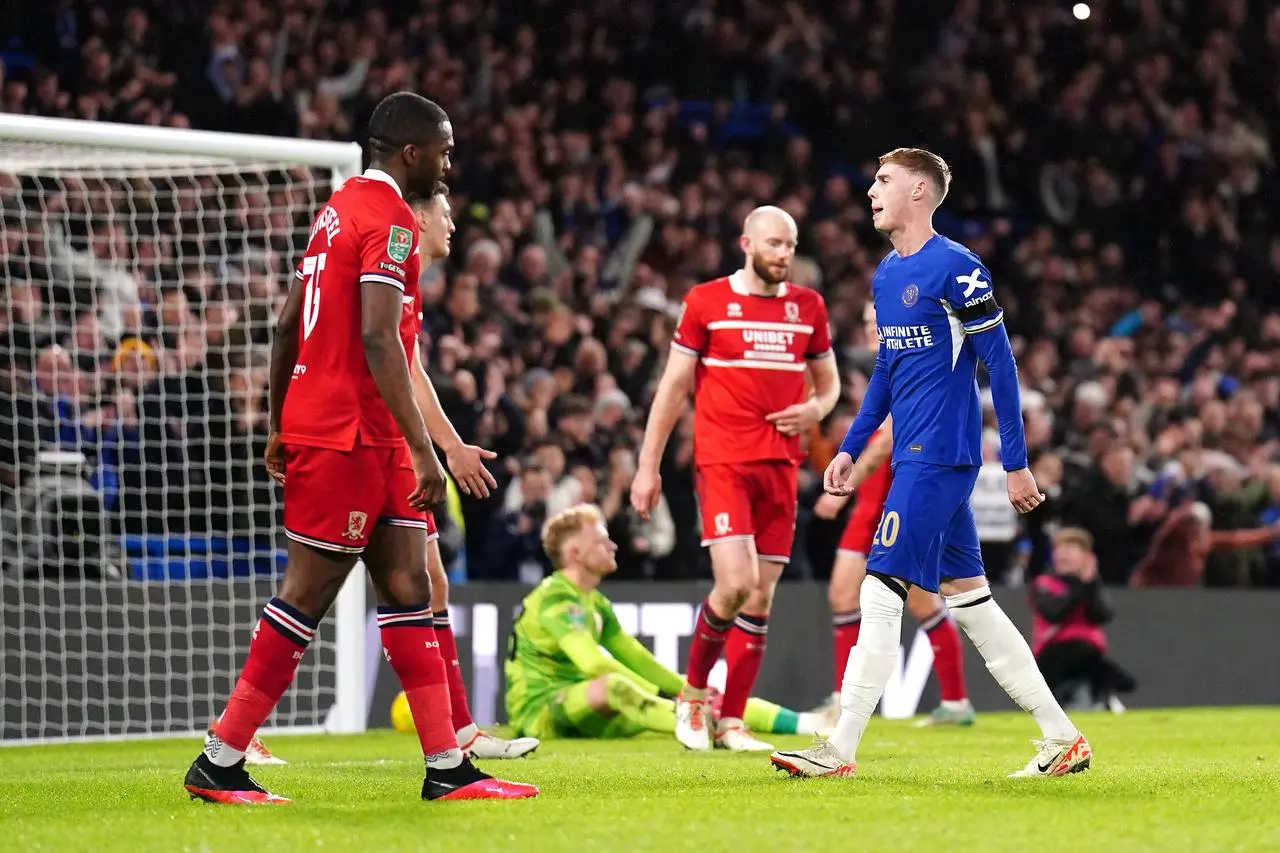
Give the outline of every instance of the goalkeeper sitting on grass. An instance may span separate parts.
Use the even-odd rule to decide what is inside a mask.
[[[675,725],[675,702],[670,698],[681,690],[682,677],[659,663],[643,644],[623,631],[608,600],[597,589],[601,581],[616,570],[616,545],[609,537],[602,512],[594,505],[578,505],[547,520],[542,529],[542,545],[557,570],[527,595],[513,629],[506,665],[506,703],[510,724],[522,735],[545,739],[556,737],[623,738],[646,732],[673,733]],[[757,699],[749,700],[744,721],[757,731],[778,734],[815,734],[820,723],[818,715],[797,712]]]

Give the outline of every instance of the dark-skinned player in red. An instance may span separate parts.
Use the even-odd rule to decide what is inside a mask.
[[[270,474],[284,484],[284,513],[290,553],[283,580],[254,629],[247,659],[224,711],[187,774],[184,786],[192,797],[217,803],[266,804],[290,802],[265,790],[244,769],[244,750],[291,683],[307,646],[358,558],[364,561],[377,595],[377,615],[384,651],[407,696],[426,761],[422,799],[518,799],[537,795],[536,787],[497,780],[476,769],[460,749],[451,720],[446,668],[433,625],[430,578],[424,568],[431,507],[446,499],[445,476],[412,392],[409,366],[420,329],[418,228],[405,196],[430,194],[449,166],[454,134],[447,115],[438,105],[414,93],[399,92],[382,99],[369,120],[371,169],[345,182],[315,217],[308,245],[278,323],[272,349],[270,401],[271,429],[266,461]]]

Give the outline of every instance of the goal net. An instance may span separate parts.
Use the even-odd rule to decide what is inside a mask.
[[[220,711],[247,652],[249,631],[284,566],[279,496],[260,464],[268,433],[267,382],[271,328],[307,239],[309,221],[336,183],[360,168],[357,146],[0,116],[0,637],[0,742],[201,732]],[[344,588],[346,627],[329,619],[312,646],[269,727],[363,729],[362,674],[364,623],[362,583]]]

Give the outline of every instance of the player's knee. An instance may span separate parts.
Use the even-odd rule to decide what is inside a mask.
[[[991,599],[991,592],[989,587],[984,581],[977,585],[969,584],[963,584],[964,588],[955,588],[955,584],[943,584],[944,600],[947,606],[951,611],[955,612],[981,604]]]
[[[712,594],[716,608],[725,617],[736,614],[741,611],[753,591],[753,586],[748,583],[735,580],[729,580],[721,582],[717,582]]]
[[[741,611],[755,615],[768,615],[771,611],[774,594],[774,588],[772,584],[765,588],[758,587],[752,590],[742,605]]]
[[[715,582],[712,594],[713,602],[724,617],[736,615],[756,589],[758,578],[757,573],[748,567],[733,566],[716,572]]]
[[[922,588],[913,586],[908,592],[906,603],[907,610],[917,622],[922,622],[936,614],[943,604],[942,599],[938,594],[931,593]]]
[[[420,568],[413,571],[401,571],[392,573],[384,579],[378,592],[386,605],[397,607],[413,606],[432,601],[432,585],[429,575]]]
[[[896,579],[869,573],[862,582],[860,593],[860,601],[863,625],[877,621],[900,620],[905,604],[906,590]]]
[[[277,593],[280,600],[310,617],[319,620],[330,608],[345,580],[348,570],[335,563],[331,569],[328,563],[323,564],[317,563],[311,567],[316,571],[287,571]]]

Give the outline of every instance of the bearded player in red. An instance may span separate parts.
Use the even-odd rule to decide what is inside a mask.
[[[826,306],[818,292],[786,282],[796,248],[797,230],[791,215],[776,207],[760,207],[745,219],[740,244],[746,257],[744,267],[733,275],[695,286],[687,295],[664,372],[653,401],[631,494],[632,506],[645,517],[661,497],[660,461],[685,398],[694,391],[696,488],[701,512],[704,545],[709,547],[715,584],[697,617],[683,689],[677,700],[676,738],[687,749],[772,750],[748,731],[741,719],[762,662],[774,589],[791,552],[795,529],[800,436],[829,413],[839,398],[839,380],[832,351]],[[706,678],[723,651],[729,667],[714,737]],[[815,392],[808,394],[806,375]]]
[[[833,618],[835,674],[832,698],[818,711],[833,728],[840,712],[840,693],[849,656],[858,639],[861,620],[859,595],[875,533],[879,525],[893,475],[888,462],[892,452],[891,422],[887,420],[855,464],[849,485],[856,490],[856,501],[839,544],[829,583],[829,598]],[[934,655],[933,666],[941,694],[941,705],[917,725],[972,725],[976,716],[967,696],[959,634],[939,596],[914,585],[908,592],[906,607],[929,638]],[[834,519],[850,498],[823,493],[815,505],[815,514],[821,518]],[[874,304],[868,302],[863,316],[866,345],[874,351],[879,345]]]
[[[185,787],[193,798],[222,803],[261,804],[290,802],[268,792],[244,771],[244,750],[292,681],[307,646],[357,559],[362,557],[378,596],[377,620],[387,658],[406,692],[426,763],[422,799],[514,799],[537,795],[537,788],[495,780],[475,768],[461,750],[451,720],[446,668],[433,625],[425,543],[435,527],[428,509],[445,498],[445,476],[412,393],[409,368],[418,335],[418,228],[404,194],[429,195],[448,167],[454,139],[448,117],[438,105],[418,95],[401,91],[382,100],[369,120],[372,169],[344,183],[315,218],[308,246],[277,327],[271,363],[271,435],[267,452],[268,471],[284,482],[285,529],[289,539],[289,560],[281,586],[254,629],[247,660],[225,710],[186,776]]]

